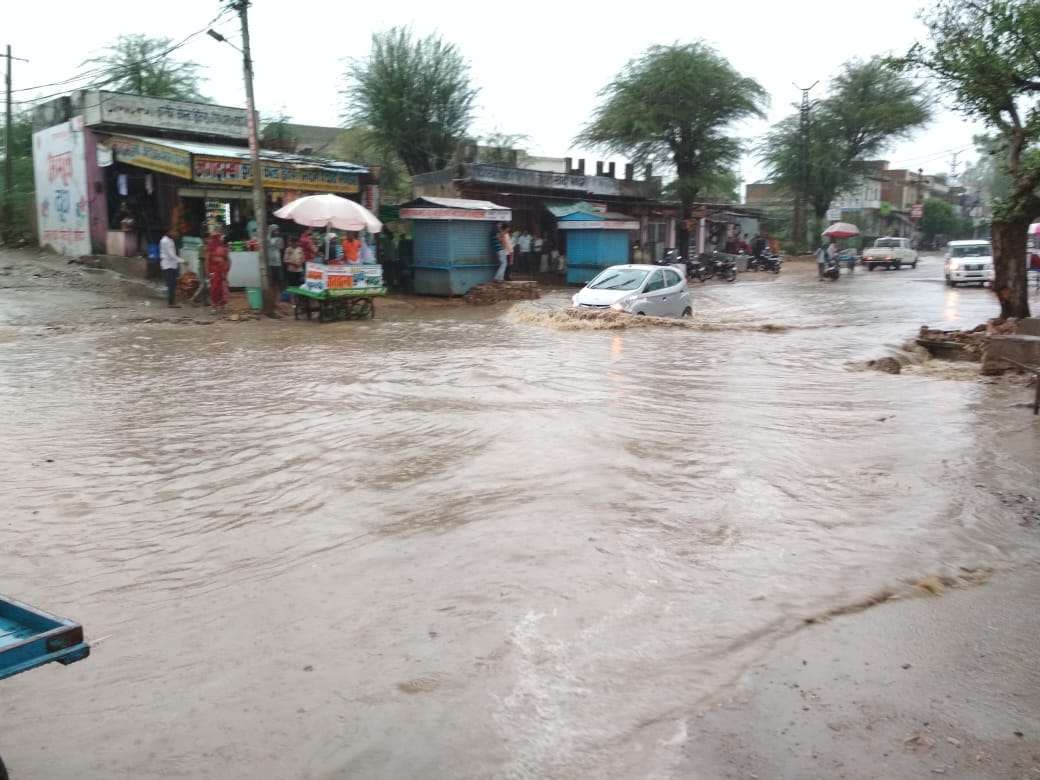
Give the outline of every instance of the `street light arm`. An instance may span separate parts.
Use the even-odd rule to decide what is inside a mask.
[[[215,40],[226,44],[233,48],[241,53],[244,53],[242,49],[232,43],[219,33],[212,29],[208,29],[206,34]]]

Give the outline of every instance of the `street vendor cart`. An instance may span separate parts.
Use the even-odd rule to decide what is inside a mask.
[[[295,319],[305,316],[308,321],[315,312],[320,322],[351,319],[367,319],[375,316],[375,299],[386,295],[381,265],[344,264],[334,265],[310,262],[306,266],[303,285],[286,290],[292,297]]]

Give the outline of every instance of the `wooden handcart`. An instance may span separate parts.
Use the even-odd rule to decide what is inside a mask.
[[[294,319],[300,319],[302,315],[309,320],[316,312],[320,323],[344,320],[370,319],[375,317],[375,299],[386,295],[386,288],[357,288],[318,292],[299,287],[291,287],[286,290],[292,297],[294,312]]]

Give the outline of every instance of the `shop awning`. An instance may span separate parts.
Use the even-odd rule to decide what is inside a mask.
[[[483,200],[432,197],[424,196],[400,206],[400,219],[489,221],[508,222],[512,217],[512,211],[506,207]]]
[[[632,231],[641,228],[638,220],[630,216],[614,212],[606,211],[586,202],[575,202],[577,203],[556,205],[547,204],[546,208],[557,218],[559,228],[571,230],[576,229],[622,230]]]
[[[186,179],[202,186],[251,187],[253,182],[252,166],[248,149],[233,146],[119,134],[109,136],[105,142],[111,145],[117,159],[124,163]],[[368,168],[353,163],[271,150],[260,150],[261,174],[264,189],[349,193],[359,192],[359,176],[368,172]]]

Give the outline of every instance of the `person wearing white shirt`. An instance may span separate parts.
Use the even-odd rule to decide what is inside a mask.
[[[167,228],[164,232],[159,246],[160,266],[167,291],[167,303],[169,307],[179,308],[175,302],[176,292],[181,264],[186,263],[177,253],[175,241],[172,236],[173,230]]]
[[[520,262],[519,264],[521,272],[527,273],[531,271],[530,264],[531,238],[530,234],[525,230],[521,232],[518,239]]]

